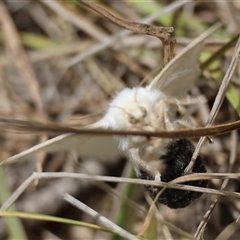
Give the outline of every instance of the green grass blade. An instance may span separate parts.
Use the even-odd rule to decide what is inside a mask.
[[[4,218],[4,219],[6,223],[7,229],[9,236],[10,239],[27,239],[27,237],[23,226],[22,223],[18,217],[14,217],[10,218]],[[5,180],[4,172],[1,166],[0,169],[0,202],[1,204],[5,202],[10,196],[11,194],[9,189]],[[14,205],[12,205],[9,209],[9,211],[16,211]],[[0,215],[1,217],[1,213],[0,211]]]

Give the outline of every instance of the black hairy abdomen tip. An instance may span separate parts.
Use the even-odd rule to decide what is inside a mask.
[[[195,148],[191,141],[184,139],[179,140],[170,142],[167,146],[166,152],[164,155],[160,156],[160,160],[163,160],[166,166],[164,171],[161,175],[161,180],[164,182],[168,182],[176,178],[184,175],[184,171],[187,166],[191,160]],[[187,206],[194,200],[200,197],[204,193],[198,192],[188,191],[182,190],[166,188],[160,196],[158,200],[161,203],[166,205],[170,208],[176,209],[179,208],[183,208]],[[193,168],[192,172],[199,173],[205,173],[206,169],[203,162],[203,156],[199,155]],[[145,189],[153,199],[154,199],[162,188],[160,187],[145,185]],[[185,182],[181,184],[196,186],[199,187],[206,187],[208,183],[208,180],[199,180],[195,181]],[[154,177],[145,171],[140,171],[139,178],[149,180],[154,180]]]

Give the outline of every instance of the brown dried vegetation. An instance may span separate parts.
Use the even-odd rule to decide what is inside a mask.
[[[164,65],[163,50],[168,47],[165,40],[163,46],[159,39],[149,36],[127,32],[94,11],[72,1],[37,1],[0,1],[0,116],[32,121],[53,122],[79,127],[95,122],[102,116],[112,97],[126,86],[131,87],[136,86],[154,69]],[[143,225],[150,207],[148,196],[144,197],[142,185],[135,185],[131,189],[131,193],[127,193],[126,183],[111,183],[95,182],[82,179],[59,179],[41,179],[37,186],[30,184],[15,204],[18,211],[45,214],[74,219],[84,222],[98,224],[97,220],[78,210],[62,200],[64,192],[73,195],[109,219],[136,235],[146,229],[143,236],[148,239],[187,238],[191,237],[210,239],[236,239],[240,237],[239,224],[233,222],[238,219],[240,207],[239,199],[230,197],[217,197],[211,194],[205,194],[185,209],[173,210],[163,205],[158,206],[159,214],[154,215],[149,226]],[[240,4],[236,1],[190,1],[182,6],[176,1],[146,1],[102,1],[101,6],[119,18],[137,22],[160,11],[161,7],[169,9],[169,13],[150,21],[155,25],[174,27],[173,35],[176,39],[175,54],[194,38],[218,20],[223,23],[222,29],[207,42],[202,61],[225,45],[239,33],[240,17],[239,18]],[[55,154],[37,154],[26,161],[3,167],[5,180],[12,193],[35,170],[46,172],[90,173],[96,175],[130,177],[131,167],[125,159],[116,159],[110,162],[101,162],[95,159],[80,159],[72,153],[59,152]],[[196,94],[203,93],[208,100],[207,104],[194,106],[187,110],[195,119],[199,126],[204,126],[207,121],[222,79],[233,57],[234,45],[225,52],[212,65],[207,67],[191,93]],[[204,155],[208,173],[238,173],[240,168],[238,154],[240,149],[237,130],[230,133],[213,138],[214,144],[205,142],[200,152]],[[118,239],[113,234],[95,230],[91,228],[52,222],[23,219],[24,228],[29,239]],[[16,134],[7,132],[1,127],[1,143],[0,160],[5,159],[53,136],[47,133],[26,133]],[[239,64],[231,79],[231,86],[214,122],[218,124],[236,121],[240,113],[239,104],[239,84],[240,70]],[[240,183],[237,177],[229,181],[224,190],[239,193]],[[4,218],[0,218],[0,239],[7,239],[7,225]],[[209,187],[218,190],[223,187],[223,179],[212,179]],[[200,223],[213,202],[215,201],[213,210],[204,221],[205,229]],[[119,220],[119,213],[127,209],[128,215]],[[129,199],[122,207],[121,204],[125,198]]]

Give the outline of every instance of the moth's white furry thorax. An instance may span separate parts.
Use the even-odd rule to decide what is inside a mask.
[[[148,88],[139,87],[141,88],[127,88],[118,93],[109,105],[108,110],[103,118],[99,123],[103,128],[117,130],[147,130],[154,131],[152,122],[157,122],[156,103],[159,103],[164,94],[157,90],[151,90]],[[142,146],[142,141],[146,141],[145,138],[138,136],[126,136],[124,137],[117,137],[119,142],[119,146],[123,151],[127,151],[131,148],[138,148]]]
[[[104,128],[118,130],[124,130],[128,129],[132,127],[143,126],[149,125],[148,118],[144,116],[143,107],[146,111],[147,116],[154,106],[159,99],[161,94],[161,92],[157,90],[150,90],[146,88],[141,87],[139,88],[127,88],[118,93],[116,97],[112,101],[109,106],[109,108],[105,115],[101,121],[101,123]],[[140,120],[136,124],[132,124],[129,120],[129,116],[135,118],[133,119]]]

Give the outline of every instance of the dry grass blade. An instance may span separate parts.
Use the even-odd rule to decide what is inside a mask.
[[[45,113],[43,107],[38,81],[29,61],[28,57],[22,47],[20,40],[19,35],[13,21],[6,8],[3,2],[0,2],[0,21],[2,24],[3,30],[5,34],[6,40],[6,44],[8,48],[12,58],[14,61],[19,73],[26,82],[26,86],[28,86],[30,93],[36,108],[39,114],[39,116],[44,122],[45,118]],[[38,157],[38,161],[36,163],[36,168],[38,171],[42,171],[42,164],[45,156],[42,152]],[[40,141],[42,142],[47,140],[47,135],[43,133],[40,137]]]
[[[13,53],[5,51],[12,40],[16,41],[16,37],[9,38],[2,27],[0,31],[0,137],[1,144],[0,165],[4,172],[5,185],[13,191],[1,203],[1,212],[5,219],[10,206],[15,205],[19,212],[27,213],[24,217],[24,229],[30,238],[35,238],[80,239],[123,239],[113,230],[104,233],[101,229],[92,229],[87,226],[97,220],[84,212],[76,210],[74,206],[65,202],[63,198],[65,193],[74,197],[95,210],[94,216],[101,214],[136,237],[141,235],[143,239],[218,239],[239,238],[239,225],[234,223],[240,210],[240,180],[240,159],[237,136],[240,128],[239,81],[240,69],[236,69],[233,75],[229,66],[235,67],[237,60],[232,58],[235,45],[239,37],[238,27],[240,4],[235,1],[222,4],[218,1],[209,2],[205,1],[106,1],[101,2],[82,0],[66,1],[28,0],[23,4],[19,1],[2,1],[15,29],[15,33],[20,40],[19,44],[31,65],[28,66],[35,75],[39,85],[39,92],[44,110],[42,115],[37,106],[37,95],[30,90],[31,85],[22,71],[18,72],[16,55],[18,50]],[[146,122],[143,127],[132,128],[127,125],[119,131],[102,130],[99,124],[111,107],[119,107],[109,102],[117,92],[124,89],[135,90],[135,102],[141,106],[141,90],[154,85],[151,90],[158,90],[162,93],[175,99],[182,93],[183,101],[179,100],[179,112],[166,119],[172,105],[160,111],[167,101],[159,99],[146,108],[147,114]],[[119,147],[118,143],[125,139],[139,139],[139,148],[145,162],[168,163],[164,158],[165,150],[162,143],[176,144],[181,141],[190,142],[187,138],[191,138],[192,148],[183,167],[180,174],[171,180],[165,179],[165,174],[174,172],[174,166],[178,164],[177,156],[188,156],[184,151],[185,145],[179,147],[179,152],[173,157],[174,149],[169,150],[173,166],[159,170],[160,181],[138,177],[123,173],[124,167],[132,161]],[[201,136],[202,143],[206,136],[214,138],[213,144],[205,143],[198,158],[202,162],[204,171],[194,172],[199,160],[190,173],[185,174],[184,169],[191,159],[197,142]],[[68,225],[60,222],[51,222],[47,219],[36,220],[43,215],[60,217],[64,220],[77,219]],[[199,39],[211,25],[217,27],[216,22],[222,26],[209,39]],[[170,70],[171,62],[163,68],[164,64],[172,58],[174,41],[169,42],[172,29],[177,42],[174,47],[174,59],[180,59]],[[39,152],[44,154],[43,173],[34,172],[34,165],[39,158]],[[184,203],[178,209],[161,200],[169,193],[174,192],[176,197],[167,197],[166,201]],[[165,121],[161,124],[155,124],[151,116],[155,107],[159,117],[164,115]],[[0,223],[0,238],[11,238],[1,218]],[[189,194],[201,197],[186,206]],[[134,115],[132,110],[127,109],[131,104],[126,100],[127,106],[121,109],[128,115]],[[50,139],[39,144],[38,138],[46,133]],[[163,126],[169,121],[175,125],[166,132]],[[170,86],[168,93],[162,87],[160,79]],[[166,76],[156,80],[159,85],[152,84],[160,72]],[[201,93],[207,101],[203,103],[196,102]],[[1,23],[9,24],[9,20],[0,14]],[[193,125],[177,127],[186,121],[192,121]],[[232,78],[226,94],[227,101],[223,100],[229,79]],[[199,187],[193,186],[199,182],[210,183]],[[123,192],[116,185],[127,185]],[[140,83],[155,68],[155,73]],[[194,86],[185,87],[191,78]],[[215,99],[225,73],[224,83]],[[183,56],[183,52],[188,50],[190,44],[190,53]],[[40,184],[35,189],[34,182],[38,180]],[[154,164],[149,175],[156,169]],[[15,217],[23,218],[21,213]],[[181,194],[187,198],[181,200]]]
[[[52,49],[48,49],[40,51],[36,51],[28,53],[28,57],[31,63],[37,63],[43,61],[49,60],[50,59],[54,59],[67,56],[68,55],[75,54],[81,52],[82,52],[87,48],[93,47],[91,46],[94,44],[89,41],[81,41],[81,43],[76,43],[69,46],[68,45],[64,46],[56,47]],[[0,67],[12,65],[12,58],[9,56],[5,56],[0,58]]]
[[[215,238],[215,240],[230,239],[232,238],[230,238],[234,233],[234,232],[238,231],[240,226],[240,223],[238,222],[234,222],[230,224]]]
[[[232,60],[225,75],[216,97],[211,111],[206,126],[210,126],[212,125],[221,106],[226,94],[228,86],[230,82],[238,63],[238,57],[240,49],[240,38],[239,38],[235,48]],[[201,147],[206,138],[207,137],[202,137],[199,141],[194,153],[192,157],[192,159],[188,166],[185,170],[186,173],[191,172],[196,160],[199,153]]]
[[[212,203],[209,208],[208,210],[203,217],[203,219],[200,223],[195,234],[194,235],[197,239],[201,239],[203,235],[205,229],[213,211],[215,207],[218,202],[218,198],[216,198]],[[230,173],[232,172],[234,163],[236,158],[237,150],[237,144],[238,140],[237,131],[233,131],[231,135],[230,143],[231,142],[233,142],[231,149],[231,153],[230,157],[229,166],[228,172]],[[230,178],[224,179],[221,186],[221,190],[226,188],[224,187],[226,187],[228,183]]]
[[[148,203],[150,207],[148,211],[148,214],[145,219],[144,223],[141,227],[140,231],[137,236],[141,236],[148,227],[151,220],[151,215],[154,214],[156,215],[157,219],[161,225],[162,229],[163,227],[162,231],[166,231],[167,232],[170,230],[176,233],[178,233],[184,237],[188,239],[194,239],[193,235],[190,234],[177,227],[164,219],[160,212],[155,204],[149,196],[146,196]],[[164,239],[173,239],[173,237],[170,237],[171,233],[170,231],[169,233],[165,234],[166,238],[165,236]]]
[[[47,6],[52,10],[61,16],[66,20],[70,22],[74,25],[80,29],[84,31],[94,38],[95,38],[100,41],[103,41],[108,40],[108,36],[101,31],[100,31],[88,22],[87,23],[86,19],[78,15],[76,15],[71,12],[65,8],[57,1],[55,1],[41,0],[41,2]]]
[[[21,45],[21,44],[18,33],[12,20],[4,4],[1,0],[0,5],[0,21],[5,35],[6,41],[6,45],[8,48],[10,54],[19,71],[19,74],[21,74],[23,79],[26,81],[26,85],[28,86],[33,100],[40,114],[40,116],[42,115],[43,117],[43,110],[42,101],[40,96],[38,82],[34,73],[32,69],[28,58]]]
[[[121,228],[112,222],[108,219],[101,215],[97,212],[86,205],[75,198],[68,194],[65,194],[64,197],[65,200],[79,209],[83,211],[93,217],[98,221],[104,226],[110,228],[121,236],[127,239],[133,240],[137,240],[139,239],[125,230]]]
[[[157,208],[156,205],[157,202],[159,197],[163,191],[163,190],[159,192],[155,198],[151,203],[149,210],[146,217],[145,218],[144,223],[142,224],[140,232],[139,231],[138,236],[142,236],[149,226],[149,225],[154,214],[154,210],[155,212]],[[164,187],[163,189],[165,189]]]

